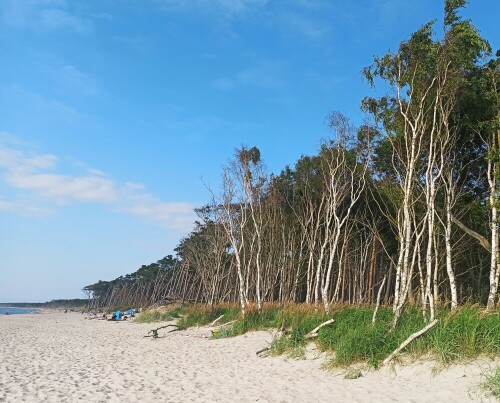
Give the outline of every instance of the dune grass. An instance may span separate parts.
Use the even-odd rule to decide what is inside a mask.
[[[485,380],[482,384],[481,386],[483,390],[484,390],[489,394],[497,398],[498,399],[500,399],[500,367],[498,367],[492,374],[488,375],[487,375]]]
[[[176,319],[179,319],[181,314],[185,308],[181,306],[176,306],[166,309],[157,309],[141,312],[134,320],[135,323],[148,323],[155,322],[168,321]]]
[[[307,342],[305,336],[318,325],[329,319],[334,319],[334,324],[320,329],[318,337],[314,340],[321,351],[335,352],[329,366],[342,367],[357,363],[367,363],[375,368],[409,336],[426,325],[420,310],[414,307],[407,307],[396,329],[390,332],[390,324],[393,317],[391,307],[380,307],[375,325],[371,324],[373,306],[337,306],[332,308],[329,314],[311,305],[301,304],[275,304],[267,303],[260,314],[254,306],[249,306],[245,318],[241,317],[239,307],[235,304],[223,304],[214,306],[196,305],[185,307],[178,307],[162,313],[148,312],[139,316],[135,321],[144,322],[155,320],[168,320],[178,317],[178,325],[185,328],[208,325],[223,314],[217,325],[235,321],[232,325],[219,327],[219,331],[213,334],[214,338],[234,337],[253,330],[286,329],[285,335],[274,339],[271,345],[271,353],[301,356]],[[500,315],[498,311],[485,315],[482,309],[476,306],[465,306],[451,314],[445,308],[438,313],[439,323],[432,329],[412,342],[405,350],[405,354],[415,357],[430,355],[443,364],[473,359],[481,355],[494,356],[500,355]]]
[[[186,328],[196,326],[203,326],[208,325],[220,316],[224,315],[222,319],[217,323],[221,324],[238,318],[240,312],[238,307],[234,304],[220,304],[215,306],[211,306],[198,304],[186,308],[183,312],[182,318],[178,321],[178,325]]]

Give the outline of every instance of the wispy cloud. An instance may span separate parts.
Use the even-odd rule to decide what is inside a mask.
[[[66,11],[59,9],[45,9],[40,11],[40,21],[43,26],[52,29],[68,29],[73,30],[76,32],[83,33],[87,32],[91,30],[90,24],[75,16]]]
[[[200,13],[217,15],[231,18],[266,6],[270,2],[267,0],[156,0],[155,4],[166,11],[172,11],[188,13]]]
[[[321,40],[329,34],[331,30],[331,21],[326,21],[319,17],[304,14],[295,10],[293,11],[290,10],[283,13],[276,14],[276,18],[283,34],[287,36],[298,37],[298,36],[311,41]]]
[[[101,92],[95,80],[89,75],[84,73],[74,66],[69,64],[65,64],[56,70],[54,79],[60,82],[62,86],[63,86],[71,91],[86,95],[97,95]]]
[[[75,203],[93,203],[108,206],[111,210],[138,216],[150,222],[184,234],[191,230],[195,217],[192,203],[162,201],[147,191],[141,183],[127,183],[121,184],[109,178],[102,171],[86,167],[85,164],[75,162],[69,158],[71,171],[76,169],[79,173],[68,173],[69,169],[64,170],[64,163],[69,161],[52,154],[36,153],[19,144],[13,144],[11,136],[3,134],[0,138],[0,180],[13,192],[17,192],[13,200],[8,200],[4,197],[0,197],[0,211],[37,216],[45,215],[59,206]],[[23,199],[22,203],[15,201]]]
[[[49,99],[47,97],[35,92],[28,90],[17,84],[4,85],[0,85],[0,89],[11,101],[14,101],[23,106],[23,108],[31,110],[43,115],[49,115],[56,119],[66,122],[70,122],[73,123],[79,121],[82,117],[80,113],[77,110],[66,104],[55,100]]]
[[[284,75],[285,67],[281,63],[269,61],[261,61],[238,72],[231,76],[218,78],[212,82],[213,87],[222,90],[231,90],[236,88],[245,87],[270,88],[277,88],[285,86]]]
[[[192,229],[195,218],[193,210],[194,206],[188,203],[172,202],[164,202],[151,195],[146,193],[141,189],[132,189],[129,187],[125,192],[126,195],[123,199],[124,203],[119,206],[120,211],[137,215],[145,219],[149,222],[162,225],[180,232],[185,233]]]
[[[45,30],[67,30],[83,34],[89,33],[93,31],[93,25],[91,19],[79,15],[75,12],[71,10],[71,4],[63,0],[3,0],[0,4],[0,14],[5,24],[16,28],[29,29],[38,31]]]
[[[75,201],[85,201],[101,203],[112,203],[118,201],[118,194],[114,183],[107,179],[92,175],[88,175],[76,177],[60,174],[35,173],[20,171],[18,172],[10,172],[7,176],[7,183],[13,187],[34,192],[43,197],[54,202],[63,204]]]
[[[216,115],[206,114],[201,115],[193,114],[192,110],[171,104],[158,105],[153,111],[151,115],[145,115],[148,121],[154,121],[166,132],[179,139],[187,140],[192,143],[197,143],[209,141],[215,136],[220,138],[229,134],[227,133],[236,133],[248,129],[251,123],[234,121],[226,119]]]
[[[4,198],[0,196],[0,212],[5,212],[18,214],[22,216],[33,217],[47,217],[52,212],[48,209],[37,206],[29,202],[20,199],[12,200],[8,201]]]
[[[332,10],[335,4],[329,0],[289,0],[285,2],[280,0],[156,0],[154,3],[159,11],[170,13],[181,13],[185,15],[201,15],[206,20],[212,21],[211,26],[216,26],[230,36],[237,38],[236,29],[230,25],[235,21],[250,21],[253,25],[258,24],[280,32],[283,37],[300,38],[310,41],[322,40],[330,31],[331,23],[324,10]]]

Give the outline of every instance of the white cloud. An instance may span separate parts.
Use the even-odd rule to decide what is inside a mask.
[[[28,155],[15,149],[9,148],[0,144],[0,167],[6,168],[10,171],[19,171],[30,172],[35,171],[38,169],[49,169],[53,167],[57,161],[57,157],[50,154]]]
[[[35,217],[45,217],[52,212],[48,209],[39,207],[22,200],[8,201],[0,197],[0,211],[18,214],[22,216]]]
[[[89,176],[73,177],[61,174],[54,174],[23,172],[12,172],[7,175],[7,183],[13,187],[34,192],[37,194],[54,202],[64,204],[73,201],[85,201],[103,203],[111,203],[118,200],[118,196],[117,191],[113,182],[107,179],[97,176]]]
[[[18,192],[17,198],[23,202],[8,200],[0,196],[0,211],[35,216],[44,216],[59,205],[75,203],[94,203],[104,205],[115,211],[136,215],[150,222],[180,233],[185,234],[191,230],[195,219],[194,204],[178,202],[165,202],[148,193],[144,186],[139,183],[127,182],[120,184],[107,177],[102,171],[86,167],[83,163],[69,159],[72,170],[80,168],[81,174],[70,174],[64,170],[62,160],[55,155],[36,153],[23,148],[22,141],[13,146],[12,136],[0,133],[0,180],[13,192]]]
[[[181,233],[185,233],[192,229],[195,217],[193,212],[194,206],[188,203],[163,202],[148,194],[130,195],[125,199],[125,203],[119,208],[123,211],[143,217],[149,222],[156,223],[175,230]]]

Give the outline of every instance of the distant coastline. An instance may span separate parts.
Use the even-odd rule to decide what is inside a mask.
[[[43,307],[45,303],[0,303],[0,309],[5,308],[34,308]]]
[[[88,303],[88,299],[58,299],[45,302],[8,302],[0,303],[0,309],[5,308],[55,308],[80,309],[86,307]]]
[[[11,307],[0,307],[0,315],[7,315],[26,314],[33,314],[38,312],[39,311],[35,308],[25,308],[15,307],[9,306]]]

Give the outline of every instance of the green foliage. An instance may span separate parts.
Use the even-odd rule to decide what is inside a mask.
[[[334,325],[323,329],[319,334],[318,340],[318,344],[321,349],[326,350],[335,351],[335,357],[330,365],[339,366],[344,366],[357,362],[366,361],[376,367],[379,361],[389,354],[393,349],[397,347],[388,332],[390,315],[386,315],[389,311],[384,309],[380,311],[379,319],[375,327],[371,326],[371,317],[373,313],[372,308],[350,308],[344,309],[334,312],[333,317],[335,321]]]
[[[238,158],[243,166],[248,166],[248,162],[252,162],[254,165],[261,161],[261,155],[260,150],[256,147],[255,146],[249,149],[246,147],[244,145],[241,149],[237,150],[237,154]]]
[[[220,316],[224,315],[222,319],[218,323],[228,322],[237,318],[240,312],[238,306],[226,304],[227,305],[222,304],[213,307],[202,305],[195,305],[185,309],[183,317],[178,321],[178,325],[186,328],[188,327],[208,325]]]
[[[452,205],[452,215],[466,227],[487,238],[491,235],[489,208],[499,203],[489,203],[488,162],[500,164],[499,127],[499,59],[484,60],[491,52],[491,47],[469,20],[461,20],[459,13],[467,0],[445,0],[444,31],[436,34],[436,21],[430,21],[402,42],[396,50],[375,58],[372,65],[364,69],[365,77],[373,87],[378,79],[393,89],[380,98],[365,97],[362,107],[374,120],[354,131],[346,117],[334,112],[328,117],[333,139],[324,141],[316,156],[304,156],[267,182],[258,147],[244,147],[237,150],[228,174],[235,183],[243,182],[244,197],[238,202],[230,196],[224,213],[217,196],[211,204],[195,210],[201,220],[176,249],[177,259],[170,256],[111,281],[100,281],[83,289],[100,305],[128,304],[127,298],[139,297],[134,305],[153,303],[158,296],[194,301],[211,302],[238,298],[239,278],[235,269],[237,242],[241,249],[248,299],[256,300],[256,263],[259,255],[266,272],[264,282],[276,282],[265,287],[266,309],[260,314],[250,308],[245,318],[239,317],[239,308],[232,305],[188,307],[179,322],[183,326],[205,325],[222,315],[220,323],[237,320],[233,326],[224,327],[213,337],[230,337],[251,330],[286,327],[288,336],[273,342],[274,351],[300,351],[306,344],[305,335],[315,326],[332,316],[336,325],[321,330],[317,342],[323,349],[336,351],[335,365],[345,365],[351,362],[367,361],[375,366],[407,337],[425,325],[421,312],[408,308],[395,331],[390,333],[391,309],[382,309],[375,327],[371,325],[371,307],[337,308],[329,317],[311,307],[270,305],[268,301],[284,300],[305,301],[308,290],[308,255],[312,264],[321,267],[318,258],[323,239],[328,241],[326,209],[329,189],[356,184],[365,170],[361,163],[367,162],[367,185],[340,234],[345,250],[338,249],[330,262],[335,273],[342,280],[339,301],[373,301],[381,278],[395,279],[389,264],[405,246],[400,233],[403,201],[406,195],[411,205],[413,231],[427,220],[429,209],[425,195],[426,171],[437,179],[435,205],[438,218],[435,229],[424,229],[418,254],[424,254],[426,235],[435,235],[438,256],[445,257],[443,231],[446,208]],[[440,324],[407,347],[407,353],[421,354],[431,351],[444,362],[498,352],[496,317],[482,317],[476,309],[467,308],[448,318],[442,311]],[[489,252],[478,247],[476,240],[465,235],[454,224],[451,237],[453,262],[460,305],[470,299],[484,304],[489,292]],[[439,296],[442,301],[451,296],[443,259],[438,259],[435,269],[439,271]],[[441,144],[446,160],[441,164],[428,158],[432,144]],[[147,314],[141,320],[170,320],[170,314],[161,311]],[[257,215],[262,225],[262,247],[256,256]],[[382,295],[386,303],[394,296],[393,280]],[[441,178],[455,185],[455,193],[450,197]],[[412,282],[413,298],[421,292],[416,275]],[[373,258],[360,256],[369,246],[373,244]],[[337,211],[349,208],[349,200],[343,198]],[[255,207],[259,209],[253,221],[245,214]],[[342,161],[341,169],[330,170],[334,160]],[[370,260],[370,271],[357,265]],[[225,226],[232,219],[243,225]],[[496,181],[500,180],[500,168],[495,168]],[[230,235],[241,241],[229,243]]]
[[[448,363],[457,360],[474,358],[480,355],[498,355],[500,352],[500,319],[498,312],[485,316],[480,310],[473,308],[464,308],[444,320],[435,330],[432,334],[431,342],[435,353],[442,362]]]
[[[224,314],[224,321],[237,320],[232,326],[224,327],[214,334],[214,338],[234,337],[253,330],[286,329],[285,335],[272,341],[271,350],[273,354],[287,354],[297,357],[302,355],[307,341],[305,337],[315,327],[331,318],[335,320],[334,324],[320,329],[318,338],[314,340],[321,350],[335,352],[334,357],[328,365],[335,367],[343,367],[362,362],[377,368],[384,359],[412,334],[426,326],[421,310],[409,306],[404,313],[396,329],[391,331],[392,310],[388,307],[382,307],[379,311],[376,322],[372,326],[373,307],[367,306],[350,307],[338,306],[328,315],[309,305],[293,305],[281,306],[269,304],[261,313],[251,310],[243,320],[239,315],[237,306],[226,305],[213,308],[195,306],[184,311],[184,317],[178,322],[182,327],[207,324]],[[446,364],[462,360],[476,358],[481,355],[500,356],[500,312],[486,315],[477,307],[469,306],[451,314],[446,310],[439,312],[439,324],[423,335],[412,341],[403,352],[414,357],[430,354],[439,361]]]
[[[171,273],[174,268],[178,263],[178,260],[171,255],[168,255],[158,261],[158,262],[147,265],[142,265],[136,272],[119,277],[111,281],[103,281],[99,280],[97,283],[86,286],[82,290],[90,294],[91,294],[93,299],[104,298],[114,289],[124,287],[139,283],[153,283],[158,278],[159,274],[166,274]]]
[[[459,21],[460,19],[457,12],[460,8],[462,8],[467,4],[467,0],[445,0],[445,16],[444,21],[445,25],[451,25]]]
[[[148,323],[155,322],[168,321],[181,318],[181,316],[185,308],[181,306],[177,306],[172,309],[166,310],[152,310],[140,313],[134,320],[135,323]]]

